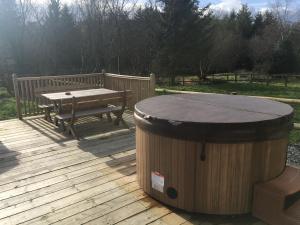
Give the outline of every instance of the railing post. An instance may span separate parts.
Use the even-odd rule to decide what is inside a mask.
[[[267,74],[266,85],[269,86],[270,80],[270,76],[271,75]]]
[[[16,107],[17,115],[20,120],[22,120],[21,104],[20,99],[18,84],[17,76],[16,74],[12,74],[12,78],[13,82],[14,90],[16,102]]]
[[[102,83],[104,89],[106,87],[105,84],[105,71],[103,68],[101,72],[102,76],[102,80],[103,84]]]
[[[287,73],[284,77],[285,81],[285,87],[287,87],[288,83],[288,76]]]
[[[155,96],[155,82],[156,82],[155,78],[155,74],[153,73],[151,73],[150,76],[150,96]]]

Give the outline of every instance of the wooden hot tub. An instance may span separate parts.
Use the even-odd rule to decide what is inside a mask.
[[[144,100],[136,104],[135,109],[137,161],[138,181],[143,190],[156,199],[166,204],[192,212],[197,212],[213,214],[241,214],[250,212],[252,203],[253,187],[255,183],[269,180],[278,176],[283,172],[285,165],[289,131],[292,127],[293,110],[289,105],[269,100],[243,96],[212,94],[181,94],[158,96]]]

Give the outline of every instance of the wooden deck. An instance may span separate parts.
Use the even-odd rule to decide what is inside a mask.
[[[104,119],[91,118],[85,119],[84,124],[79,124],[81,140],[77,141],[68,136],[61,133],[51,124],[38,117],[21,120],[14,119],[0,122],[0,224],[31,224],[98,224],[169,224],[173,225],[180,224],[222,225],[262,225],[263,223],[248,215],[235,217],[211,216],[196,214],[190,214],[164,206],[149,197],[141,191],[136,181],[135,154],[135,141],[133,120],[132,115],[126,113],[125,117],[131,128],[127,129],[113,125]]]

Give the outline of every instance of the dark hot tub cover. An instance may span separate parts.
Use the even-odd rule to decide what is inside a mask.
[[[134,117],[137,125],[142,129],[161,135],[176,138],[212,142],[237,142],[254,141],[283,138],[287,136],[289,131],[292,127],[293,108],[286,104],[266,99],[235,95],[211,94],[176,94],[174,95],[165,95],[149,98],[136,104]]]

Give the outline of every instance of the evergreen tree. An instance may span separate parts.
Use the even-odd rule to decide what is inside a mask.
[[[160,39],[161,49],[159,53],[159,57],[161,72],[172,77],[172,84],[175,80],[175,76],[184,73],[190,73],[197,67],[198,63],[195,57],[197,54],[197,45],[199,30],[199,23],[200,19],[199,15],[198,2],[195,0],[161,0],[163,4],[162,21],[162,34]]]
[[[238,58],[236,66],[236,69],[240,70],[242,69],[251,70],[253,67],[253,63],[251,55],[251,51],[249,45],[249,41],[251,38],[253,33],[252,18],[251,12],[248,7],[247,5],[243,5],[241,9],[239,11],[236,18],[237,22],[237,30],[239,37],[236,50],[237,52]]]
[[[225,15],[225,17],[221,20],[218,22],[223,22],[225,24],[226,28],[232,32],[236,33],[237,31],[237,15],[235,11],[233,10],[232,10],[229,15]]]
[[[71,71],[75,64],[76,65],[80,65],[80,48],[78,48],[78,44],[80,40],[79,37],[79,33],[77,29],[76,28],[73,16],[69,9],[68,5],[64,5],[61,10],[59,20],[59,35],[58,46],[60,55],[59,56],[60,60],[59,65],[60,63],[60,68],[65,71]]]
[[[50,2],[48,6],[48,10],[45,25],[45,31],[47,43],[44,43],[48,45],[46,45],[47,53],[45,61],[46,61],[47,65],[47,72],[51,72],[56,73],[58,72],[59,52],[59,48],[60,22],[61,9],[60,0],[50,0]]]
[[[254,20],[253,29],[253,33],[256,35],[261,35],[263,31],[264,27],[264,19],[262,13],[258,12],[260,13],[257,13]]]
[[[237,15],[237,20],[238,30],[242,37],[246,39],[250,39],[252,35],[253,31],[252,22],[253,18],[252,20],[251,12],[248,7],[247,5],[243,5],[241,9],[239,11]]]
[[[139,73],[144,74],[151,74],[153,67],[152,62],[157,52],[158,48],[157,34],[161,33],[160,32],[160,13],[158,9],[148,5],[145,9],[139,8],[135,14],[133,22],[134,22],[133,27],[134,25],[133,32],[140,35],[133,36],[132,49],[134,52],[132,58],[134,59],[133,64],[133,70]]]
[[[15,65],[15,72],[22,72],[24,69],[24,57],[23,44],[20,21],[17,12],[17,5],[15,0],[0,0],[0,39],[1,49],[3,60],[5,64],[9,61],[13,60]]]
[[[291,73],[295,72],[297,59],[296,60],[296,55],[293,48],[292,42],[289,40],[282,40],[280,44],[278,49],[274,52],[272,68],[271,69],[271,73]]]
[[[263,16],[264,18],[264,22],[263,20],[264,27],[266,26],[273,25],[277,24],[277,21],[274,15],[271,11],[266,11]]]
[[[79,33],[76,28],[73,16],[70,11],[67,5],[62,6],[59,0],[51,0],[48,7],[48,11],[45,24],[45,30],[47,43],[46,47],[47,51],[47,57],[45,60],[47,63],[47,72],[54,73],[64,72],[68,71],[71,72],[74,67],[77,68],[80,66],[80,48],[78,48],[79,40]]]

